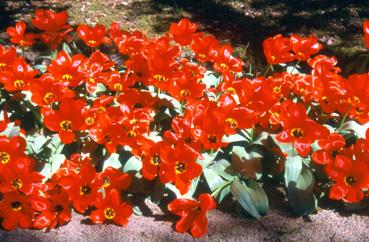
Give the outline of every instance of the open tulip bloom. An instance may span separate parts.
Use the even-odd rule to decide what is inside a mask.
[[[196,238],[206,235],[211,215],[209,211],[219,206],[239,206],[240,215],[248,214],[258,219],[269,211],[268,195],[263,188],[264,183],[285,188],[291,211],[298,215],[306,215],[314,211],[322,198],[336,200],[346,203],[359,203],[368,198],[369,180],[369,132],[366,128],[369,120],[369,72],[343,76],[336,57],[319,54],[323,46],[314,35],[307,36],[278,34],[267,38],[262,43],[266,67],[249,68],[247,63],[234,55],[232,46],[221,42],[214,36],[199,31],[198,25],[186,18],[170,25],[166,35],[149,38],[143,32],[123,30],[116,22],[110,26],[81,24],[75,27],[69,25],[67,11],[57,12],[37,9],[30,23],[19,21],[7,28],[8,45],[0,45],[0,83],[1,87],[0,112],[0,216],[1,228],[8,230],[19,228],[50,229],[69,223],[73,210],[86,216],[94,224],[110,223],[119,226],[128,226],[134,211],[139,214],[140,207],[133,203],[139,199],[150,199],[179,218],[173,226],[178,233],[189,233]],[[46,48],[39,58],[31,59],[25,53],[32,50],[36,44]],[[363,23],[363,46],[369,49],[369,19]]]

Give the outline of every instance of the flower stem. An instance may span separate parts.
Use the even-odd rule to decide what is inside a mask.
[[[272,65],[270,64],[268,64],[266,69],[263,75],[265,77],[266,77],[272,67]]]
[[[346,112],[341,120],[339,127],[337,129],[337,133],[339,133],[342,129],[347,118],[348,114],[347,112]]]
[[[255,127],[251,128],[250,133],[249,131],[250,140],[250,144],[252,144],[254,140],[254,128]]]

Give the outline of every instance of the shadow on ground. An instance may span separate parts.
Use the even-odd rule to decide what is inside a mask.
[[[215,35],[220,39],[230,42],[236,47],[241,49],[248,45],[246,54],[242,58],[252,63],[263,62],[264,58],[262,54],[262,41],[267,37],[280,33],[287,35],[291,33],[307,34],[315,34],[325,46],[324,54],[337,55],[346,74],[358,71],[362,59],[357,56],[365,51],[362,38],[362,21],[369,16],[369,2],[365,0],[360,1],[350,0],[260,0],[247,1],[233,0],[109,0],[101,1],[97,0],[85,1],[79,0],[73,1],[69,0],[59,1],[53,0],[37,1],[27,0],[25,1],[0,1],[0,32],[20,18],[29,18],[35,8],[51,8],[55,10],[68,9],[73,24],[86,22],[90,24],[99,23],[109,25],[114,21],[120,22],[125,29],[139,29],[152,36],[166,32],[171,22],[176,21],[185,16],[200,24],[201,30]]]
[[[227,39],[235,46],[245,45],[250,44],[251,54],[257,58],[263,60],[261,45],[263,40],[268,37],[280,33],[286,35],[291,33],[306,34],[304,35],[313,34],[318,36],[319,40],[325,44],[325,49],[322,53],[338,56],[341,62],[341,66],[345,66],[349,63],[356,60],[356,57],[364,51],[364,46],[362,38],[362,23],[365,18],[369,16],[369,1],[355,1],[335,0],[331,1],[317,0],[256,0],[252,1],[216,0],[151,0],[152,3],[169,6],[186,11],[191,13],[191,20],[200,23],[204,31],[211,33],[222,39]],[[345,72],[350,73],[358,70],[354,66]],[[159,26],[164,23],[158,23]]]

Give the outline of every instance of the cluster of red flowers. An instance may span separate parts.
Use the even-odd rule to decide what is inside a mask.
[[[108,153],[115,153],[124,148],[142,160],[142,176],[149,180],[159,179],[161,183],[173,183],[182,195],[188,192],[194,179],[201,176],[203,168],[199,163],[205,152],[212,152],[228,145],[223,139],[242,130],[257,127],[267,132],[275,134],[279,142],[290,143],[301,157],[312,156],[313,161],[325,165],[325,171],[335,183],[331,188],[330,197],[350,202],[359,201],[364,197],[363,189],[369,188],[367,155],[368,156],[369,135],[352,146],[346,147],[345,139],[338,133],[340,127],[334,133],[324,124],[340,116],[343,123],[347,118],[363,123],[369,122],[369,73],[352,75],[345,79],[340,73],[336,58],[317,54],[322,46],[313,35],[307,38],[296,35],[286,37],[279,35],[266,39],[263,44],[265,55],[269,66],[296,61],[311,68],[311,74],[302,74],[293,72],[275,72],[270,76],[242,77],[244,63],[232,55],[234,49],[228,44],[222,44],[213,36],[197,31],[197,25],[184,18],[179,23],[172,23],[168,33],[161,37],[150,39],[139,31],[129,32],[123,30],[114,22],[108,30],[102,25],[91,26],[79,25],[76,30],[80,40],[90,48],[91,55],[73,54],[65,50],[58,51],[55,58],[46,65],[45,71],[35,70],[24,57],[18,55],[15,47],[0,46],[0,83],[11,96],[24,91],[30,93],[32,104],[40,110],[43,124],[49,131],[56,132],[64,144],[76,143],[81,152],[88,154],[93,152],[97,145],[104,147]],[[82,214],[88,211],[93,222],[113,221],[118,224],[126,225],[133,208],[121,199],[121,192],[127,190],[131,182],[129,175],[111,167],[97,173],[90,159],[80,155],[74,155],[47,181],[42,184],[42,176],[36,172],[35,162],[25,154],[25,141],[19,137],[0,137],[0,192],[4,194],[0,202],[0,215],[3,219],[2,226],[7,229],[13,229],[18,225],[22,227],[51,228],[70,220],[71,207]],[[61,43],[71,41],[73,28],[67,24],[67,12],[55,13],[49,10],[37,10],[32,23],[41,33],[26,33],[26,24],[21,21],[7,30],[11,42],[23,49],[32,46],[38,39],[56,51]],[[208,194],[201,194],[198,202],[187,199],[178,199],[169,204],[168,209],[181,217],[176,226],[178,232],[190,231],[196,237],[203,235],[207,229],[206,211],[215,208],[215,200]],[[98,49],[102,44],[116,49],[124,58],[124,64],[120,65]],[[218,82],[210,83],[204,81],[211,67],[219,75]],[[165,113],[170,121],[168,127],[158,121]],[[369,29],[367,21],[364,26],[365,40],[369,39]],[[311,146],[316,140],[322,149],[314,152]]]
[[[185,58],[180,58],[180,47],[169,43],[180,35],[185,35],[181,40],[188,37],[182,24],[188,24],[189,20],[183,20],[179,26],[173,25],[171,29],[177,28],[178,34],[149,41],[141,32],[129,33],[121,30],[117,24],[113,24],[107,37],[105,27],[100,25],[93,27],[81,25],[77,28],[78,35],[93,51],[89,58],[79,53],[72,56],[65,51],[60,51],[47,67],[47,71],[43,73],[33,69],[22,56],[18,56],[15,47],[0,47],[0,59],[1,64],[0,81],[11,95],[25,90],[31,93],[31,101],[40,109],[45,127],[58,133],[62,143],[69,144],[78,141],[82,143],[82,149],[87,148],[84,143],[92,141],[104,146],[108,153],[116,153],[118,147],[130,147],[132,154],[142,158],[143,167],[142,172],[144,177],[151,180],[160,174],[160,180],[164,183],[174,183],[183,195],[188,191],[192,180],[202,174],[202,167],[196,161],[202,149],[215,149],[224,145],[221,141],[222,133],[214,128],[208,131],[201,127],[207,127],[208,122],[205,111],[207,103],[202,104],[203,114],[197,113],[196,123],[199,127],[193,128],[190,119],[195,119],[193,112],[198,112],[196,103],[202,99],[206,86],[198,81],[204,76],[205,68],[190,62]],[[87,159],[79,160],[81,156],[75,156],[53,175],[51,180],[41,185],[41,178],[31,165],[21,165],[24,169],[38,175],[36,180],[30,180],[29,185],[34,193],[25,193],[13,187],[13,197],[4,194],[3,205],[8,206],[7,211],[27,213],[27,224],[18,224],[22,227],[30,227],[33,218],[34,228],[53,227],[58,224],[65,224],[70,218],[70,209],[72,204],[77,212],[83,213],[92,206],[96,208],[90,215],[92,222],[99,223],[110,219],[123,226],[132,212],[131,206],[120,201],[120,191],[126,189],[130,183],[130,176],[110,167],[103,172],[97,174],[95,169]],[[66,12],[57,13],[47,10],[37,10],[35,19],[31,21],[37,28],[44,31],[40,34],[25,33],[26,23],[18,22],[15,28],[10,27],[7,32],[11,42],[25,48],[33,44],[37,38],[54,49],[63,41],[68,40],[71,27],[67,24]],[[161,107],[167,105],[158,95],[152,95],[144,86],[155,86],[158,92],[167,92],[184,104],[187,102],[187,118],[179,118],[173,122],[174,132],[167,131],[164,139],[157,143],[148,137],[154,117]],[[116,43],[121,53],[128,56],[125,73],[121,74],[116,68],[116,64],[105,54],[95,48],[104,43],[109,42],[109,38]],[[4,212],[4,229],[14,229],[18,222],[12,220],[14,213]],[[20,187],[26,187],[24,172],[18,173],[19,178],[4,179],[4,184],[18,182]],[[228,54],[220,53],[215,57],[221,62],[237,60]],[[107,94],[100,95],[96,94],[98,84],[102,84],[108,89]],[[192,43],[192,34],[196,29],[196,25],[191,24],[192,32],[189,39]],[[14,201],[20,203],[19,208],[10,206]],[[189,125],[186,130],[182,130],[182,123]],[[201,46],[202,42],[196,47],[208,54]],[[8,217],[13,222],[11,226],[7,226]],[[225,64],[216,62],[226,71]],[[23,207],[32,205],[32,209],[20,209]],[[203,216],[195,226],[204,222]],[[220,47],[218,42],[212,37],[216,45]],[[198,40],[202,41],[202,36],[198,35]],[[30,196],[22,200],[18,197]],[[205,223],[201,231],[205,233]],[[199,232],[194,233],[198,236],[203,235]],[[34,218],[36,210],[38,215]],[[205,215],[202,211],[200,217]]]
[[[344,137],[337,133],[332,133],[327,137],[318,141],[318,143],[321,149],[313,153],[312,158],[315,162],[324,166],[324,170],[333,181],[335,182],[330,189],[329,196],[332,199],[341,200],[352,203],[361,201],[365,196],[364,191],[369,188],[369,166],[368,162],[369,156],[369,129],[366,133],[366,138],[358,139],[355,145],[347,146]]]
[[[264,52],[269,64],[287,63],[294,60],[305,61],[312,69],[311,75],[292,74],[288,75],[293,85],[281,89],[290,92],[291,88],[295,96],[298,96],[300,103],[295,103],[289,100],[283,101],[277,108],[274,119],[283,126],[283,130],[276,137],[279,141],[293,143],[300,156],[305,157],[310,154],[314,162],[324,165],[324,170],[334,182],[330,190],[329,197],[333,199],[342,200],[346,202],[360,202],[364,197],[364,191],[369,188],[369,180],[368,145],[369,131],[366,139],[358,139],[354,145],[347,145],[344,137],[339,133],[345,120],[350,119],[365,125],[369,120],[369,102],[368,98],[369,90],[369,73],[351,75],[345,78],[339,74],[341,70],[336,66],[337,62],[335,57],[329,57],[321,55],[310,58],[310,54],[316,54],[321,48],[315,37],[303,38],[293,35],[289,38],[278,35],[264,41]],[[311,119],[309,113],[314,115],[315,119],[322,123],[326,123],[333,119],[337,112],[341,115],[341,126],[337,127],[336,132],[330,132],[327,127],[320,125]],[[368,48],[369,29],[367,20],[364,24],[365,40]],[[321,149],[311,153],[311,144],[316,141]]]
[[[71,208],[73,207],[77,212],[84,213],[89,209],[91,210],[90,219],[95,223],[102,223],[105,221],[112,221],[120,225],[126,225],[132,212],[132,206],[122,200],[120,192],[127,189],[131,183],[131,179],[129,175],[111,167],[106,168],[103,172],[96,173],[95,169],[88,158],[83,158],[79,155],[73,155],[70,160],[66,160],[61,167],[50,179],[43,183],[43,176],[36,171],[36,163],[34,159],[25,154],[26,143],[22,137],[16,136],[9,138],[5,136],[0,136],[0,191],[2,194],[2,198],[0,202],[0,216],[2,219],[2,227],[9,230],[15,229],[18,226],[22,228],[53,228],[58,225],[62,225],[68,222],[71,218]]]

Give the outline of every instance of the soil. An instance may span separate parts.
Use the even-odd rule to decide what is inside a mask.
[[[92,24],[100,23],[108,26],[114,21],[119,22],[124,29],[133,30],[140,30],[152,37],[166,32],[171,22],[177,21],[183,17],[187,17],[199,24],[201,30],[213,34],[221,40],[232,43],[235,48],[236,53],[248,63],[253,65],[265,62],[262,52],[262,41],[267,37],[280,33],[286,35],[293,33],[304,35],[315,34],[325,47],[322,53],[337,56],[345,75],[357,72],[364,72],[369,70],[369,66],[362,67],[363,58],[362,54],[368,54],[363,42],[362,23],[369,15],[369,1],[363,0],[245,0],[110,0],[91,0],[87,1],[79,0],[48,0],[40,1],[30,0],[18,1],[2,0],[0,4],[0,33],[20,19],[29,21],[36,8],[47,8],[57,10],[68,10],[71,24],[85,23]]]

